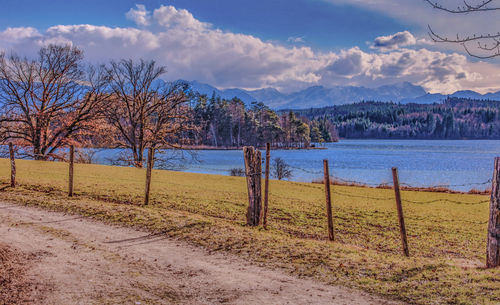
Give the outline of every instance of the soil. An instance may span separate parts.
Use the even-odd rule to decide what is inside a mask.
[[[0,204],[0,304],[223,304],[393,304],[397,303],[356,290],[323,284],[310,279],[292,277],[280,270],[275,270],[252,264],[238,257],[222,253],[209,253],[203,249],[195,247],[183,241],[169,238],[162,234],[153,234],[123,227],[113,226],[79,216],[50,212],[44,210],[7,203]]]
[[[35,303],[39,300],[43,300],[44,295],[48,292],[51,287],[41,282],[35,277],[27,277],[27,271],[40,257],[44,253],[38,253],[34,252],[29,254],[14,250],[10,247],[3,243],[0,243],[0,304],[26,304]]]

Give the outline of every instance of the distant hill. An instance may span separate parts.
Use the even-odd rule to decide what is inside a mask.
[[[213,86],[195,81],[190,82],[192,90],[208,96],[214,94],[224,99],[231,99],[236,97],[242,100],[245,104],[249,105],[253,102],[262,102],[273,109],[302,109],[315,108],[356,103],[362,101],[368,101],[393,102],[406,104],[410,103],[423,104],[441,103],[449,97],[494,100],[500,101],[500,91],[486,94],[481,94],[474,91],[458,91],[450,95],[428,93],[420,86],[414,85],[408,82],[402,82],[390,85],[386,85],[375,88],[368,88],[360,86],[337,86],[328,88],[323,86],[312,86],[305,89],[287,94],[281,92],[274,88],[266,88],[255,90],[248,90],[236,88],[223,89],[219,89]]]
[[[425,104],[438,103],[442,102],[448,98],[465,98],[479,100],[489,100],[500,101],[500,91],[491,93],[483,94],[485,95],[469,90],[463,91],[458,91],[450,95],[436,94],[432,94],[428,93],[422,96],[415,98],[403,98],[400,102],[405,104],[410,103]]]
[[[252,96],[246,91],[242,89],[237,89],[237,88],[221,90],[213,86],[195,81],[191,81],[190,83],[192,90],[201,93],[199,94],[204,94],[210,97],[214,92],[216,96],[219,96],[224,99],[231,99],[235,97],[239,98],[246,104],[250,104],[258,100]]]
[[[500,101],[451,97],[439,104],[401,104],[382,102],[365,102],[317,108],[294,110],[295,114],[300,117],[304,117],[310,120],[325,120],[335,127],[340,138],[369,138],[392,139],[500,139]]]

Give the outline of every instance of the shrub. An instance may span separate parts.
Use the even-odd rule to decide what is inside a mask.
[[[289,165],[282,159],[278,157],[273,160],[271,171],[272,176],[278,179],[279,180],[286,179],[290,179],[292,176],[292,170],[291,170]]]
[[[241,168],[231,168],[229,172],[230,174],[230,176],[240,176],[240,177],[245,175],[245,173],[243,169]]]

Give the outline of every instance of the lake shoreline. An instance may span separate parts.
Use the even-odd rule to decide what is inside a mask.
[[[243,145],[242,147],[227,147],[205,146],[183,146],[183,147],[179,149],[188,150],[200,150],[221,151],[238,151],[243,149]],[[271,147],[272,150],[327,150],[328,148],[323,146],[321,147],[304,147],[300,148],[294,147]],[[263,147],[257,147],[255,148],[264,150],[267,148]]]
[[[400,182],[406,186],[420,187],[439,186],[456,191],[468,192],[472,190],[484,192],[491,184],[494,160],[500,150],[500,141],[491,140],[487,141],[469,140],[462,141],[440,140],[342,140],[336,143],[329,143],[310,149],[287,149],[272,148],[271,159],[280,158],[289,165],[293,173],[292,181],[307,182],[323,178],[323,160],[329,160],[330,174],[340,181],[355,182],[368,185],[392,184],[391,167],[398,167]],[[241,148],[215,147],[204,149],[206,147],[189,147],[194,149],[181,151],[167,150],[157,153],[169,160],[171,167],[188,172],[228,175],[231,169],[245,167]],[[110,160],[117,159],[124,149],[112,149],[95,152],[94,163],[111,164]]]

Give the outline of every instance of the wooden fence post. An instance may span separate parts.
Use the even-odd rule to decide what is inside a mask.
[[[487,267],[491,268],[500,266],[500,184],[500,158],[496,157],[494,164],[494,172],[492,182],[492,188],[490,200],[490,211],[488,228],[487,247]]]
[[[153,165],[154,155],[154,150],[153,148],[149,148],[148,155],[147,167],[146,176],[146,183],[145,192],[144,205],[149,205],[150,193],[151,177]]]
[[[261,173],[262,175],[261,166],[261,152],[250,146],[251,147],[245,147],[243,148],[245,164],[245,172],[247,181],[249,204],[247,212],[247,224],[251,226],[258,226],[260,221],[261,199],[262,196],[261,191]]]
[[[69,160],[69,179],[68,192],[68,196],[71,197],[73,196],[74,174],[74,146],[72,145],[70,145]]]
[[[269,186],[270,156],[270,143],[266,143],[266,159],[265,180],[264,201],[263,222],[263,226],[266,230],[267,228],[267,220],[268,206]]]
[[[398,172],[397,168],[393,167],[392,170],[393,179],[395,195],[396,202],[399,222],[400,229],[400,233],[402,241],[403,251],[405,256],[409,257],[409,250],[408,246],[406,229],[405,225],[403,212],[401,199],[399,183]]]
[[[9,143],[10,165],[11,163],[11,187],[13,187],[13,189],[16,185],[16,168],[15,159],[14,148],[12,143]]]
[[[324,182],[325,186],[326,204],[327,215],[328,225],[328,230],[329,240],[332,241],[334,240],[333,218],[332,211],[331,197],[330,184],[330,178],[328,160],[325,159],[323,162],[324,164]]]

